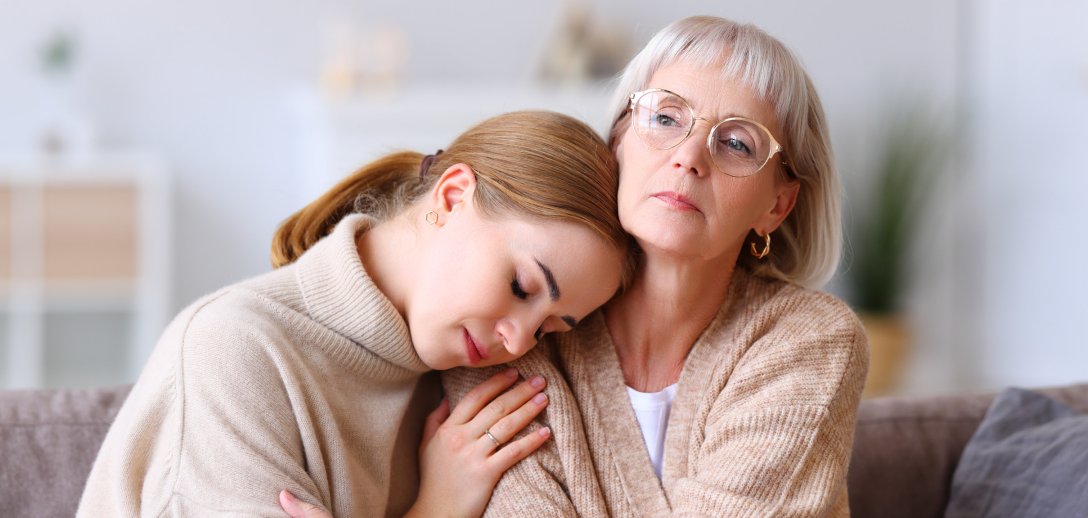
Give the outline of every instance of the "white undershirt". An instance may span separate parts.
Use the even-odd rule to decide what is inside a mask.
[[[644,393],[627,386],[627,391],[638,422],[652,463],[656,474],[660,480],[663,459],[666,431],[669,415],[676,391],[677,384],[673,384],[658,392]]]

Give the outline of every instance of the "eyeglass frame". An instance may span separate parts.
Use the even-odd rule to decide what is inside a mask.
[[[780,162],[789,177],[797,178],[785,157],[786,153],[785,148],[780,144],[769,129],[757,121],[743,117],[736,116],[723,119],[713,125],[708,133],[705,146],[712,159],[715,169],[722,173],[735,178],[741,178],[753,176],[763,170],[775,154],[781,154],[782,158]],[[763,163],[750,174],[737,176],[722,169],[713,158],[713,152],[711,147],[712,137],[716,132],[717,128],[723,124],[731,121],[743,121],[754,125],[766,132],[772,146],[772,150]],[[654,146],[646,141],[636,128],[635,132],[643,143],[655,149],[662,150],[670,150],[684,143],[691,135],[694,129],[695,121],[700,120],[711,122],[708,118],[696,116],[694,109],[689,101],[681,95],[666,89],[658,88],[651,88],[631,93],[629,97],[628,111],[634,120],[633,112],[637,101],[647,94],[656,92],[660,92],[677,97],[686,105],[691,121],[683,138],[671,146],[661,148]],[[638,123],[632,119],[631,124]]]

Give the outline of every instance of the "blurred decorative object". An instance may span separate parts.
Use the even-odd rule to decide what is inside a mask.
[[[41,48],[40,65],[46,80],[43,88],[44,100],[44,121],[38,143],[40,151],[50,156],[72,158],[84,158],[93,152],[95,138],[93,125],[88,117],[80,110],[76,101],[74,75],[78,59],[78,41],[72,32],[61,30],[50,37]]]
[[[60,30],[43,46],[42,65],[44,70],[48,73],[63,75],[69,73],[74,65],[75,57],[75,49],[76,43],[73,36],[69,33]]]
[[[408,54],[408,42],[403,30],[394,26],[383,26],[360,29],[350,22],[336,20],[323,32],[325,49],[320,79],[321,90],[327,97],[337,99],[347,98],[360,93],[387,95],[395,91],[402,81]]]
[[[885,131],[876,141],[877,158],[864,195],[854,197],[865,205],[856,210],[848,230],[851,255],[845,274],[851,287],[853,305],[860,313],[870,338],[872,352],[869,376],[865,391],[867,396],[886,394],[894,389],[909,351],[911,336],[902,307],[905,292],[910,286],[911,265],[910,258],[920,219],[939,174],[943,171],[949,150],[947,131],[922,102],[904,103],[883,118]]]
[[[870,342],[871,352],[869,370],[864,391],[864,397],[887,395],[893,392],[901,377],[900,373],[906,361],[912,338],[906,317],[899,313],[873,313],[861,312],[860,316]]]
[[[546,83],[576,85],[594,80],[609,79],[619,72],[632,55],[632,47],[629,37],[614,26],[602,23],[599,18],[594,17],[588,7],[579,3],[567,3],[557,30],[546,45],[541,61],[539,77]]]

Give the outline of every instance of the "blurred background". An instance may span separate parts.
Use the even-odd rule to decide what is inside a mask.
[[[604,131],[609,79],[654,32],[678,17],[706,13],[754,23],[784,41],[804,62],[822,96],[844,185],[847,245],[841,272],[827,288],[861,311],[873,338],[874,360],[868,395],[939,393],[1060,384],[1088,379],[1088,347],[1081,327],[1088,318],[1084,196],[1088,189],[1084,142],[1088,136],[1088,4],[1079,1],[927,0],[908,2],[773,0],[758,2],[648,1],[522,2],[212,0],[0,0],[0,388],[96,386],[132,382],[166,322],[192,300],[225,285],[269,270],[269,243],[276,225],[351,169],[385,151],[407,147],[430,153],[475,121],[512,108],[551,108],[577,115]]]

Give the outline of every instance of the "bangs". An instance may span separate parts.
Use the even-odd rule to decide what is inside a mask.
[[[808,100],[795,98],[798,92],[804,92],[804,72],[798,68],[796,58],[775,40],[766,36],[760,29],[750,25],[732,25],[725,27],[712,25],[662,40],[672,40],[672,45],[657,54],[657,59],[649,65],[650,70],[655,70],[674,62],[682,61],[707,69],[718,69],[723,80],[738,82],[748,88],[762,101],[770,102],[774,107],[777,119],[784,124],[790,114],[804,113],[803,108]]]

